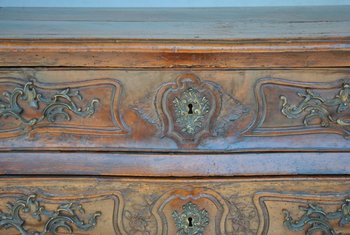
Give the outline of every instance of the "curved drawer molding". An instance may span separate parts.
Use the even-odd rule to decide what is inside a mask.
[[[54,132],[61,133],[84,134],[110,135],[113,134],[126,134],[127,128],[120,117],[119,111],[119,97],[122,89],[120,83],[113,79],[100,79],[76,82],[58,83],[43,83],[33,79],[25,80],[14,78],[0,78],[0,91],[3,95],[0,98],[0,138],[17,136],[29,133],[42,132],[50,133]]]
[[[210,81],[203,81],[198,77],[193,74],[183,74],[178,77],[176,81],[163,84],[156,92],[154,96],[151,94],[146,96],[133,107],[146,121],[157,126],[161,132],[161,136],[166,136],[176,141],[177,144],[182,147],[196,147],[203,138],[214,136],[224,136],[228,129],[232,128],[233,122],[240,118],[248,112],[248,108],[243,106],[240,102],[228,94],[226,94],[218,84]]]
[[[38,196],[35,194],[28,195],[18,194],[1,194],[0,199],[3,202],[7,201],[7,210],[4,205],[1,205],[0,216],[0,231],[6,231],[6,234],[17,234],[18,232],[23,235],[36,234],[34,235],[49,234],[60,234],[63,232],[73,234],[90,234],[96,227],[100,226],[104,227],[104,231],[108,231],[119,234],[124,231],[118,218],[118,214],[120,214],[123,206],[123,203],[119,195],[106,195],[90,196],[82,198],[60,197],[50,197]],[[108,204],[113,206],[115,211],[106,210]],[[114,218],[112,223],[110,218]],[[98,208],[102,209],[100,212]]]
[[[336,152],[348,149],[348,137],[350,133],[350,83],[349,70],[340,68],[284,70],[219,70],[212,69],[180,70],[166,70],[162,69],[146,70],[91,69],[57,68],[39,68],[33,69],[14,68],[2,70],[0,81],[0,151],[10,151],[14,149],[21,151],[33,150],[64,151],[125,152],[173,152],[184,153],[189,150],[202,153],[271,152],[298,151],[303,150],[310,152],[322,149],[328,151]]]
[[[348,137],[350,133],[350,121],[349,117],[350,111],[350,81],[346,80],[340,80],[328,83],[313,83],[301,82],[279,79],[265,78],[259,80],[256,87],[255,93],[258,105],[258,116],[253,129],[253,134],[258,135],[284,135],[301,134],[330,133],[339,134]]]
[[[221,195],[211,189],[198,188],[197,189],[187,190],[181,189],[172,191],[165,194],[158,199],[152,208],[152,212],[156,219],[157,223],[158,235],[170,234],[168,231],[177,231],[177,234],[181,235],[200,234],[226,234],[226,219],[230,210],[229,206],[225,200]]]
[[[335,194],[331,195],[308,195],[297,193],[293,194],[275,193],[257,193],[254,198],[254,202],[258,210],[260,221],[258,234],[284,234],[288,235],[309,234],[328,234],[332,235],[343,234],[348,234],[350,231],[349,221],[350,215],[350,209],[349,200],[345,199],[348,195]]]

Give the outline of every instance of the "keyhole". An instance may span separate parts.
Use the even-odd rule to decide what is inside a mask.
[[[193,109],[192,111],[193,105],[191,104],[192,103],[188,104],[188,110],[189,108],[188,114],[193,114]]]
[[[193,220],[192,217],[189,217],[188,220],[188,226],[191,227],[193,226],[192,221]]]

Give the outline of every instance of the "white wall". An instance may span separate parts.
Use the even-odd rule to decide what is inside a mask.
[[[251,6],[299,6],[312,5],[350,5],[350,0],[0,0],[0,7],[226,7],[230,6],[234,7]]]

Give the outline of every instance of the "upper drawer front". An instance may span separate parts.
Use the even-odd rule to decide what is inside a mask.
[[[155,150],[161,151],[190,149],[188,150],[262,151],[294,149],[303,150],[313,150],[317,149],[338,150],[348,149],[348,138],[350,131],[350,69],[287,70],[227,70],[223,71],[195,70],[116,70],[32,69],[2,69],[0,73],[0,139],[1,150],[14,149],[61,149],[114,150],[128,149]]]

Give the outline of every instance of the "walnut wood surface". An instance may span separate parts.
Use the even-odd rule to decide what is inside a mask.
[[[5,207],[6,202],[12,202],[21,197],[31,194],[36,194],[40,203],[48,208],[55,209],[60,203],[78,201],[85,209],[87,214],[97,211],[101,211],[101,216],[97,218],[97,223],[95,228],[87,232],[75,230],[74,234],[176,234],[177,229],[173,215],[174,210],[180,213],[184,212],[182,206],[189,202],[194,203],[201,210],[206,210],[209,215],[209,223],[205,227],[204,234],[289,234],[305,234],[306,229],[299,231],[291,231],[283,223],[285,219],[283,210],[288,210],[293,218],[298,219],[304,214],[298,207],[306,207],[310,204],[315,204],[327,212],[335,212],[340,208],[344,200],[349,197],[349,178],[345,177],[331,178],[316,177],[304,178],[271,178],[205,179],[170,179],[166,180],[154,179],[108,178],[39,178],[0,178],[0,207],[3,212],[8,211]],[[43,221],[31,220],[29,214],[22,213],[26,227],[41,230]],[[335,219],[329,220],[334,230],[338,232],[348,233],[350,228],[348,223],[340,227]],[[7,230],[0,230],[0,234],[19,234],[16,230],[12,228]]]
[[[242,68],[271,68],[340,67],[349,66],[349,6],[327,7],[238,8],[184,9],[86,9],[8,8],[0,8],[0,66],[90,67],[137,68]]]
[[[124,39],[45,39],[41,40],[29,39],[0,39],[0,66],[53,67],[100,67],[123,68],[199,68],[203,69],[216,68],[224,69],[231,68],[306,68],[339,67],[349,66],[349,37],[343,37],[327,38],[321,37],[303,39],[297,38],[285,39],[273,38],[257,40],[240,40],[227,42],[219,40],[178,40]]]
[[[25,82],[16,85],[17,78],[26,81],[34,80],[34,85],[47,84],[37,91],[47,97],[71,87],[71,92],[79,92],[83,99],[72,99],[84,111],[91,100],[95,99],[99,101],[91,115],[84,117],[67,110],[70,120],[58,115],[54,121],[45,120],[34,125],[27,125],[13,117],[1,117],[3,123],[0,129],[0,147],[2,151],[20,150],[101,151],[105,152],[116,151],[126,151],[165,152],[169,151],[211,153],[301,151],[348,151],[348,127],[335,122],[324,128],[319,118],[315,117],[309,125],[305,125],[304,119],[310,111],[301,111],[299,118],[290,118],[282,113],[283,101],[280,97],[285,96],[291,105],[296,105],[303,100],[298,94],[306,94],[307,88],[326,99],[333,99],[342,91],[342,84],[347,83],[350,74],[348,69],[251,70],[164,70],[70,69],[41,69],[1,69],[0,74],[0,81],[6,81],[1,88],[1,93],[10,92],[17,88],[21,88]],[[209,92],[206,96],[211,114],[196,123],[198,132],[191,134],[179,129],[184,127],[189,120],[184,119],[182,124],[177,121],[176,113],[181,107],[176,108],[172,103],[175,97],[182,99],[185,89],[180,88],[184,84]],[[19,115],[27,119],[36,118],[42,114],[45,106],[42,102],[39,109],[31,108],[28,102],[19,97],[18,102],[24,111]],[[346,120],[349,110],[338,113],[336,104],[327,108],[331,116],[343,115]],[[166,96],[171,89],[174,96]],[[187,102],[183,111],[188,112]],[[120,95],[114,91],[116,85]]]
[[[0,17],[1,38],[109,38],[118,39],[122,38],[163,39],[252,39],[275,38],[342,37],[350,36],[349,26],[350,19],[349,14],[350,6],[329,6],[313,7],[280,7],[240,8],[189,8],[172,9],[162,8],[132,9],[94,8],[90,9],[76,8],[1,8]]]
[[[76,215],[68,205],[82,204],[87,214],[78,213],[86,222],[91,214],[100,215],[90,231],[81,231],[72,223],[73,234],[129,234],[142,235],[179,233],[200,215],[201,223],[195,227],[204,230],[203,234],[261,234],[282,235],[305,234],[324,225],[335,233],[349,233],[349,178],[340,176],[349,174],[350,98],[350,22],[349,7],[206,9],[24,9],[0,8],[0,222],[5,217],[13,222],[13,218],[2,213],[12,213],[5,204],[24,206],[26,198],[34,198],[48,210],[64,212],[67,217]],[[23,209],[18,213],[25,222],[25,228],[42,231],[55,214],[47,214],[39,221]],[[316,223],[300,224],[312,209],[324,216]],[[19,234],[15,228],[5,224],[8,230],[0,229],[0,234]],[[322,177],[318,175],[339,175],[339,177]],[[59,232],[68,233],[60,227]]]
[[[254,175],[255,176],[263,175],[267,176],[284,175],[347,175],[350,171],[350,153],[311,152],[271,153],[217,154],[210,153],[204,154],[190,154],[183,153],[179,154],[167,153],[160,154],[130,153],[105,153],[75,152],[43,152],[4,152],[0,154],[0,175],[5,175],[9,176],[14,175],[73,175],[77,176],[88,175],[117,176],[164,177],[177,177],[246,176]]]

